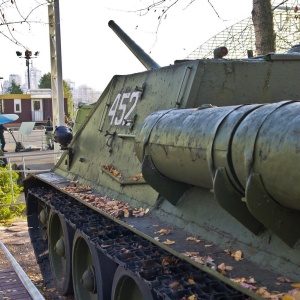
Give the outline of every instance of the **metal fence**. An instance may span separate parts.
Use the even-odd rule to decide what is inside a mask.
[[[19,127],[9,127],[9,128],[12,132],[12,134],[8,132],[5,132],[5,138],[7,145],[10,144],[15,145],[16,141],[24,144],[24,146],[28,146],[32,144],[35,146],[41,147],[42,150],[46,150],[45,128],[44,126],[43,126],[35,126],[34,129],[31,134],[20,134],[19,131]]]
[[[18,184],[23,181],[19,179],[23,179],[30,174],[44,173],[50,171],[58,159],[62,152],[61,150],[56,151],[54,150],[48,150],[46,146],[45,132],[44,128],[40,127],[36,128],[31,134],[25,135],[19,134],[18,129],[10,127],[13,131],[13,137],[9,132],[5,132],[5,136],[6,144],[5,149],[9,151],[3,155],[5,156],[0,156],[0,160],[7,159],[7,170],[3,170],[0,172],[8,172],[10,179],[10,189],[12,196],[12,201],[8,204],[2,204],[0,198],[0,206],[7,206],[25,204],[23,196],[15,199],[14,194],[14,183],[12,173],[15,172],[19,174]],[[15,152],[16,145],[14,140],[24,142],[25,149],[19,152]]]
[[[32,299],[37,300],[46,300],[43,296],[33,283],[25,272],[17,261],[2,242],[0,240],[0,247],[4,253],[20,280],[23,285],[27,291],[30,295]],[[9,280],[14,282],[10,282],[10,288],[11,284],[16,284],[16,280],[11,280],[12,278]],[[6,297],[0,298],[3,299],[10,299],[12,298]]]

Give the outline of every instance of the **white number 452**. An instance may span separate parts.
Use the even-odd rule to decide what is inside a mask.
[[[135,108],[137,104],[138,100],[140,96],[140,92],[139,91],[135,91],[131,93],[126,93],[120,94],[120,93],[117,95],[108,112],[108,116],[112,117],[111,118],[110,124],[113,125],[129,125],[131,124],[124,121],[129,119],[130,115]]]

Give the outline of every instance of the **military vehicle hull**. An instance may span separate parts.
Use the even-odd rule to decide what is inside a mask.
[[[38,255],[48,250],[51,269],[58,289],[63,295],[74,292],[76,299],[261,299],[265,286],[268,291],[288,292],[291,288],[290,283],[277,280],[284,277],[294,282],[300,281],[299,225],[299,169],[297,165],[299,158],[298,133],[300,102],[297,73],[300,66],[300,54],[280,55],[272,54],[260,59],[230,60],[223,59],[179,61],[164,68],[150,62],[146,72],[122,76],[115,75],[51,172],[27,177],[24,183],[30,234]]]

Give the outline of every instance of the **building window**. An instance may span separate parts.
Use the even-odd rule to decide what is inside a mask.
[[[14,113],[20,113],[22,112],[21,105],[21,99],[14,99]]]
[[[41,101],[39,100],[37,101],[33,101],[33,107],[35,111],[40,110],[41,110]]]

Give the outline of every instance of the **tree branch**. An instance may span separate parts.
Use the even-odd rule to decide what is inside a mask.
[[[29,26],[29,30],[31,28],[31,24],[36,23],[36,24],[40,23],[40,24],[44,23],[45,25],[45,22],[33,20],[29,20],[33,12],[37,10],[39,8],[45,5],[46,5],[50,4],[48,2],[40,3],[36,0],[36,6],[34,6],[25,16],[20,10],[18,5],[17,0],[2,0],[2,2],[0,5],[0,26],[6,26],[7,30],[7,34],[2,30],[0,33],[1,34],[12,42],[16,44],[20,45],[26,49],[28,48],[23,45],[23,44],[16,39],[13,33],[16,29],[11,26],[15,24],[20,24],[21,26],[24,22],[25,23]],[[20,18],[20,20],[9,20],[5,12],[9,9],[15,9]]]
[[[207,0],[209,4],[212,8],[213,9],[217,16],[217,17],[221,19],[221,18],[214,7],[211,3],[210,0]]]
[[[2,35],[9,40],[15,44],[16,44],[24,48],[25,49],[29,49],[21,43],[16,40],[11,39],[11,38],[4,33],[2,32],[0,32],[0,35]]]

